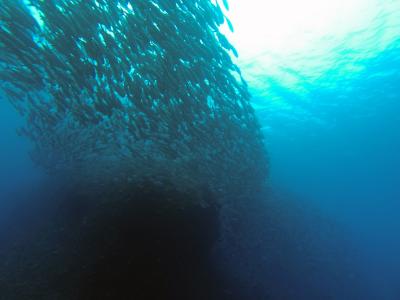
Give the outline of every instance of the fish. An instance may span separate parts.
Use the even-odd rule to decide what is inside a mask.
[[[195,186],[183,186],[183,182],[206,184],[211,191],[228,200],[227,194],[236,195],[239,188],[246,192],[250,187],[263,183],[268,171],[268,163],[262,135],[250,103],[250,93],[238,66],[233,62],[231,55],[238,56],[236,49],[220,31],[220,26],[225,23],[233,33],[233,26],[221,9],[229,10],[228,2],[223,0],[221,4],[210,0],[184,1],[165,1],[157,0],[128,2],[97,0],[77,1],[73,0],[29,1],[41,17],[40,27],[24,2],[8,0],[0,8],[0,20],[7,20],[0,26],[0,88],[25,119],[24,135],[33,141],[35,162],[50,172],[63,173],[64,177],[99,183],[109,178],[128,180],[127,176],[110,167],[111,162],[127,165],[124,172],[129,173],[129,182],[139,182],[143,176],[172,183],[181,190],[195,188]],[[260,177],[243,178],[241,169],[251,170]],[[207,103],[210,96],[213,100],[212,107]]]
[[[226,17],[225,16],[225,20],[228,26],[229,30],[233,33],[234,33],[234,28],[230,20]]]
[[[223,4],[226,10],[229,11],[229,7],[228,0],[223,0]]]

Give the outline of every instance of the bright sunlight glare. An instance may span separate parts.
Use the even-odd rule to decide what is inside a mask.
[[[336,70],[334,76],[338,76],[343,78],[343,74],[362,72],[363,68],[362,61],[375,56],[384,50],[400,37],[400,0],[243,0],[228,0],[230,7],[226,14],[233,24],[234,32],[230,32],[227,26],[223,26],[222,30],[237,49],[239,54],[238,64],[245,73],[250,84],[253,88],[265,90],[267,84],[261,75],[273,74],[275,78],[279,78],[282,85],[290,86],[292,90],[301,89],[299,78],[306,78],[311,83],[315,81],[324,82],[321,78],[325,76],[332,76],[332,70]],[[222,0],[217,0],[222,5]]]
[[[332,39],[338,41],[350,33],[361,31],[370,26],[379,11],[376,0],[260,0],[230,0],[230,10],[227,14],[233,22],[235,29],[235,33],[229,35],[243,57],[254,56],[266,50],[272,52],[283,54],[289,54],[295,52],[307,51],[316,46],[313,42],[325,40],[329,43]],[[386,1],[388,4],[393,1]]]

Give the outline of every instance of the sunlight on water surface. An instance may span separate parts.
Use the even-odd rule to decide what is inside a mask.
[[[364,69],[363,61],[377,55],[393,43],[398,37],[400,33],[400,1],[364,0],[340,0],[336,1],[320,0],[306,0],[302,1],[286,0],[270,0],[266,1],[258,0],[230,0],[231,7],[228,15],[233,22],[235,29],[233,34],[225,30],[240,53],[239,63],[244,70],[251,87],[255,89],[257,95],[266,95],[268,88],[273,84],[270,77],[279,78],[279,85],[287,86],[299,93],[307,93],[308,85],[313,84],[326,85],[325,79],[332,82],[333,77],[340,77],[360,72]],[[269,98],[274,99],[276,95],[268,94]],[[256,102],[257,107],[263,104]]]

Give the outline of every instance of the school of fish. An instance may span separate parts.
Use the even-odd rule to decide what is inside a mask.
[[[180,190],[194,190],[205,187],[220,195],[231,195],[248,191],[265,182],[268,169],[268,161],[260,128],[250,103],[250,95],[239,69],[231,59],[238,53],[218,28],[225,23],[234,30],[223,11],[229,7],[227,1],[193,0],[0,0],[0,95],[10,101],[26,122],[19,132],[33,141],[32,159],[51,174],[60,174],[84,184],[112,182],[136,184],[148,179],[160,184],[171,184]]]

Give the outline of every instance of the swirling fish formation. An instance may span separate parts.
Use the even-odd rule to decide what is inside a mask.
[[[30,0],[2,0],[0,7],[0,87],[3,93],[25,119],[27,124],[19,131],[33,140],[32,158],[49,172],[67,174],[81,182],[98,182],[110,180],[135,184],[144,180],[170,183],[180,189],[187,190],[206,187],[216,193],[230,194],[250,189],[266,179],[267,161],[262,135],[250,102],[250,96],[239,69],[233,62],[230,54],[237,55],[236,51],[219,29],[224,22],[233,30],[221,7],[229,4],[206,0]]]

